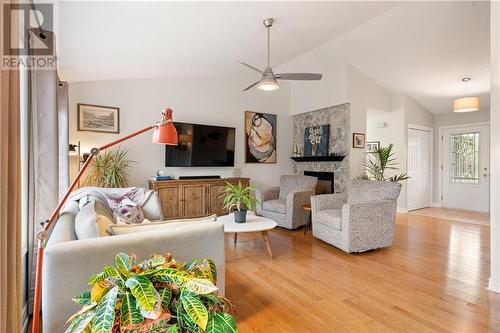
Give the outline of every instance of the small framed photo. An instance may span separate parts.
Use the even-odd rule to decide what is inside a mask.
[[[380,141],[371,141],[366,143],[367,151],[369,153],[373,153],[377,151],[380,147]]]
[[[353,133],[353,148],[365,148],[365,134],[363,133]]]
[[[116,107],[103,106],[78,103],[78,131],[87,131],[107,133],[119,133],[120,127],[120,119],[119,115],[120,109]]]

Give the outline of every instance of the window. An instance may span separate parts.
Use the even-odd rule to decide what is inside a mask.
[[[479,132],[468,133],[452,134],[450,137],[450,150],[451,154],[450,173],[450,181],[453,183],[479,183]]]

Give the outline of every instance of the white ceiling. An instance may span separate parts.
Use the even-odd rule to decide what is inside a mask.
[[[390,91],[407,93],[434,114],[451,112],[451,101],[463,93],[462,76],[472,77],[469,93],[481,95],[482,108],[489,108],[489,2],[407,2],[403,4],[395,2],[111,2],[61,2],[59,4],[58,44],[60,77],[68,81],[84,81],[132,78],[167,77],[238,73],[249,73],[238,61],[244,61],[261,68],[265,66],[266,33],[261,21],[266,17],[276,17],[276,24],[272,29],[272,62],[275,67],[326,42],[335,43],[339,56],[343,56],[368,76]]]
[[[248,69],[236,63],[242,61],[264,68],[266,56],[266,30],[261,21],[267,17],[277,18],[272,30],[272,63],[278,65],[316,46],[397,5],[396,2],[377,3],[351,2],[87,2],[61,1],[59,5],[58,42],[59,67],[61,79],[69,81],[84,81],[132,78],[168,77],[231,73],[248,73]]]

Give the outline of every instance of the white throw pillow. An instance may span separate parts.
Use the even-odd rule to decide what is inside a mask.
[[[184,219],[171,220],[158,222],[150,222],[146,220],[142,224],[130,225],[115,225],[113,224],[108,227],[108,232],[114,235],[118,235],[156,230],[161,230],[163,229],[176,227],[188,224],[194,223],[213,222],[218,218],[216,214],[210,216],[198,218]]]
[[[161,203],[159,199],[158,194],[155,190],[143,204],[141,208],[144,214],[145,219],[147,219],[151,221],[163,221],[163,216],[162,212]]]
[[[75,218],[75,231],[78,239],[84,239],[108,236],[107,228],[111,225],[113,225],[113,217],[110,209],[100,202],[94,200],[89,202],[81,208]]]

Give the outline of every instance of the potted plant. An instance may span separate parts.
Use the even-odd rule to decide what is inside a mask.
[[[389,144],[389,146],[385,147],[380,147],[376,150],[369,153],[365,162],[364,161],[364,165],[366,172],[362,174],[357,176],[356,179],[367,180],[387,181],[398,182],[409,179],[406,173],[396,174],[391,177],[387,178],[384,171],[391,169],[395,171],[397,163],[395,156],[394,158],[393,144]]]
[[[103,271],[92,276],[89,281],[92,290],[74,296],[73,301],[83,306],[81,310],[68,319],[68,326],[66,333],[86,332],[127,333],[174,333],[197,332],[211,333],[220,332],[236,333],[237,329],[234,319],[227,311],[232,307],[227,299],[217,295],[216,279],[217,275],[215,263],[210,259],[199,260],[193,259],[185,263],[177,262],[168,253],[166,256],[156,255],[137,264],[135,256],[119,253],[115,258],[115,267],[105,267]]]
[[[128,183],[128,172],[132,162],[127,159],[127,151],[118,148],[115,150],[108,150],[96,156],[92,162],[89,174],[88,174],[83,183],[86,186],[94,186],[108,188],[119,188],[126,187]]]
[[[254,189],[253,187],[243,187],[240,181],[237,186],[226,182],[225,192],[222,196],[224,197],[224,208],[229,210],[233,209],[234,214],[235,222],[240,223],[246,222],[247,211],[255,205],[256,201],[254,197],[251,193]]]

